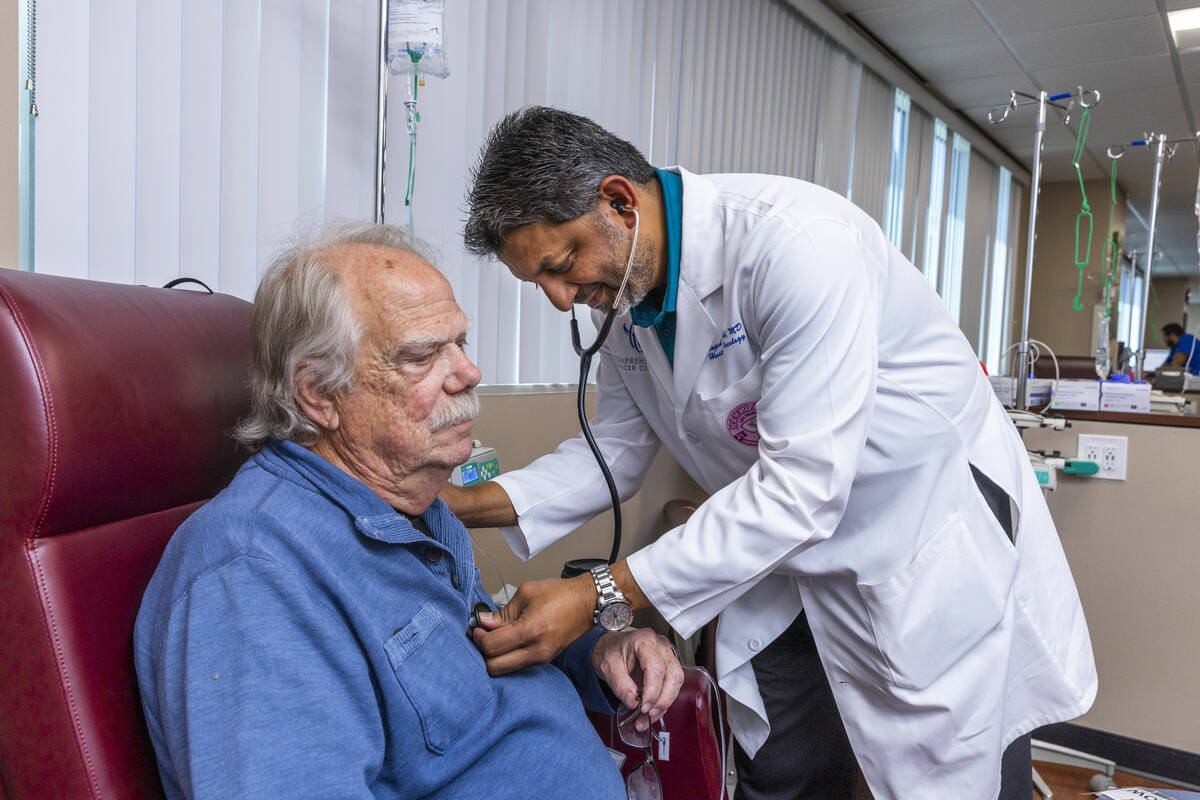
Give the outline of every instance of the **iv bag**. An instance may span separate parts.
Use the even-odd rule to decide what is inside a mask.
[[[446,78],[449,74],[448,62],[445,53],[445,13],[444,0],[388,0],[387,58],[389,70],[393,75],[414,74],[431,77]]]
[[[1110,372],[1111,364],[1109,349],[1109,328],[1110,318],[1101,312],[1098,322],[1098,334],[1095,355],[1095,370],[1100,380],[1107,380]]]

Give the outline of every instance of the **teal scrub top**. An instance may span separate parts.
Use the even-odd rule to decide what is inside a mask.
[[[667,232],[668,272],[666,285],[651,292],[641,303],[630,310],[630,316],[635,325],[645,328],[653,327],[669,362],[673,366],[673,356],[675,333],[675,315],[680,263],[682,228],[682,179],[678,174],[655,168],[663,193]]]

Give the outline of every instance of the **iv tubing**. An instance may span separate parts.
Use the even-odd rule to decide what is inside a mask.
[[[1081,299],[1083,287],[1084,272],[1089,261],[1094,227],[1094,218],[1090,208],[1082,174],[1080,163],[1090,124],[1090,107],[1085,107],[1081,115],[1079,130],[1074,151],[1073,165],[1076,172],[1081,193],[1081,209],[1075,221],[1075,265],[1078,272],[1077,293],[1073,301],[1073,309],[1078,312],[1083,310]],[[1082,223],[1086,219],[1087,225],[1087,243],[1081,258],[1080,247],[1080,231]]]

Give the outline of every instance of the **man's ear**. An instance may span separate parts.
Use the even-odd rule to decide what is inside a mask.
[[[326,431],[335,431],[340,427],[340,421],[337,406],[333,399],[325,396],[315,389],[305,375],[306,363],[298,365],[295,383],[295,398],[300,408],[307,417],[320,428]]]

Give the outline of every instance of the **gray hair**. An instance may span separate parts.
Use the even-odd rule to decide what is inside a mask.
[[[236,425],[232,436],[254,453],[270,438],[289,440],[308,447],[320,439],[320,429],[301,409],[295,399],[295,387],[303,380],[325,398],[352,391],[362,327],[352,309],[344,282],[329,260],[331,251],[339,246],[358,244],[380,245],[433,261],[428,247],[403,228],[356,221],[339,221],[326,224],[314,233],[302,234],[298,241],[278,255],[263,274],[257,289],[251,323],[249,379],[252,411]]]
[[[639,185],[648,183],[655,175],[654,169],[634,145],[618,137],[586,117],[543,106],[532,106],[511,113],[498,123],[489,134],[472,172],[464,237],[466,249],[477,256],[497,255],[509,233],[525,225],[540,222],[559,224],[575,219],[590,211],[600,195],[601,180],[616,173]]]

